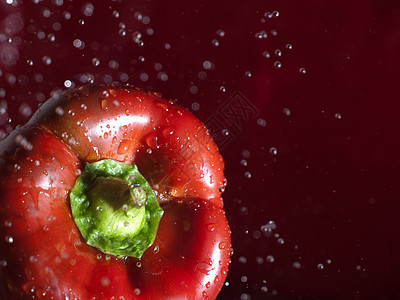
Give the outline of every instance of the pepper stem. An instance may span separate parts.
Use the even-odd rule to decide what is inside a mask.
[[[127,256],[140,258],[144,252],[154,241],[159,221],[163,213],[149,184],[139,172],[136,165],[129,165],[111,160],[104,160],[87,164],[81,176],[78,177],[70,195],[72,214],[75,222],[87,244],[97,248],[102,252],[120,257]]]

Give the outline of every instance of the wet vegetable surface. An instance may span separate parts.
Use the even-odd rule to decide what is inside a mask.
[[[230,230],[222,207],[221,194],[227,184],[223,174],[224,162],[204,125],[189,112],[172,101],[163,100],[158,94],[144,92],[131,87],[103,86],[86,86],[56,95],[43,104],[27,124],[18,128],[0,143],[2,168],[0,186],[2,192],[0,218],[5,226],[1,227],[2,281],[0,286],[5,297],[16,299],[91,299],[116,297],[122,299],[186,298],[190,299],[215,298],[222,286],[227,273],[231,255]]]
[[[241,1],[196,2],[182,1],[107,1],[102,3],[69,1],[11,1],[1,3],[2,22],[1,32],[0,121],[4,132],[28,120],[35,108],[57,90],[89,83],[127,82],[178,100],[208,126],[225,159],[228,187],[224,194],[225,208],[232,231],[232,242],[235,250],[226,283],[219,295],[219,299],[398,299],[400,290],[398,286],[400,239],[398,188],[400,141],[396,138],[399,125],[398,76],[399,62],[399,1],[362,0],[350,1],[253,1],[245,4]]]

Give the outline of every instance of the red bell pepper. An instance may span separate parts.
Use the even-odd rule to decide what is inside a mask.
[[[223,160],[204,125],[188,111],[173,102],[162,99],[159,94],[145,92],[131,87],[99,86],[86,86],[55,95],[42,105],[27,124],[18,128],[0,143],[1,187],[0,210],[0,295],[1,299],[192,299],[215,298],[223,285],[230,261],[230,231],[223,208],[221,195],[226,185]]]

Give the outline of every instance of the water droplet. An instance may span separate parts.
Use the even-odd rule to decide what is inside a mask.
[[[97,206],[96,209],[97,212],[102,212],[103,210],[104,209],[100,206]]]
[[[270,52],[266,51],[264,51],[262,55],[264,56],[262,57],[268,58],[272,57],[271,56]]]
[[[224,37],[225,35],[225,34],[224,30],[220,29],[219,28],[216,32],[217,35],[221,37]]]
[[[12,221],[8,220],[6,220],[4,224],[4,226],[8,228],[12,227]]]
[[[112,13],[113,17],[118,18],[119,18],[120,15],[118,11],[114,10]]]
[[[278,152],[276,147],[272,147],[269,149],[269,153],[273,155],[277,155]]]
[[[218,47],[220,45],[218,40],[214,39],[211,41],[211,42],[213,46]]]
[[[12,244],[14,241],[13,237],[8,235],[6,236],[5,237],[5,241],[10,244]]]
[[[247,262],[247,258],[243,256],[241,256],[238,258],[238,262],[244,264],[248,263]]]
[[[191,107],[194,111],[198,111],[200,108],[200,104],[197,102],[193,102],[195,103],[192,103]]]
[[[293,261],[292,267],[296,269],[300,269],[301,267],[301,263],[297,261],[295,261],[294,263]]]
[[[340,113],[336,113],[335,116],[336,119],[341,119],[342,117]]]
[[[101,285],[104,287],[109,286],[110,282],[110,279],[107,277],[102,277],[101,280]]]
[[[283,66],[282,65],[280,61],[275,61],[274,63],[274,67],[278,69],[279,69]]]
[[[248,165],[247,160],[243,159],[240,161],[240,164],[245,167]]]
[[[319,270],[323,270],[324,269],[324,265],[321,263],[320,262],[317,266],[318,271]]]
[[[306,69],[302,67],[299,69],[300,74],[301,73],[302,74],[306,74]]]
[[[276,261],[275,260],[274,256],[270,255],[269,254],[266,258],[266,260],[268,263],[272,263]]]
[[[221,250],[225,249],[226,245],[226,243],[222,241],[223,242],[220,242],[218,246],[220,250],[221,248]]]
[[[283,245],[284,243],[284,239],[283,238],[279,238],[277,241],[278,244]]]
[[[244,176],[246,177],[244,178],[250,179],[252,176],[253,175],[249,172],[245,172]]]
[[[226,88],[224,86],[220,86],[220,88],[219,88],[221,92],[225,93],[226,92]]]
[[[153,250],[154,250],[154,253],[159,253],[159,249],[160,251],[159,245],[156,245]]]
[[[287,44],[286,47],[286,49],[291,50],[293,49],[293,45],[291,44]]]
[[[62,114],[63,116],[64,112],[63,108],[59,106],[59,107],[56,108],[55,111],[56,114],[61,116]]]
[[[250,71],[246,71],[245,74],[246,77],[251,78],[252,77],[252,73]]]
[[[262,126],[260,127],[265,127],[267,124],[266,120],[261,118],[260,117],[257,121],[257,125]]]
[[[274,52],[274,53],[277,57],[281,57],[282,55],[282,51],[280,49],[276,49]]]
[[[137,261],[136,263],[136,267],[140,268],[142,265],[141,261]]]

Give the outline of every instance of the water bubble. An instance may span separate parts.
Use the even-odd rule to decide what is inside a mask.
[[[336,119],[341,119],[342,117],[343,116],[339,113],[336,113],[335,116]]]
[[[324,269],[324,265],[322,263],[318,263],[320,264],[317,264],[317,269],[319,270],[323,270]]]
[[[261,292],[266,293],[268,290],[267,286],[262,286],[261,288]]]
[[[283,238],[279,238],[277,241],[278,244],[283,245],[284,243],[284,239]]]
[[[153,250],[154,250],[154,253],[158,253],[160,249],[159,246],[160,245],[156,245]]]
[[[279,12],[277,11],[273,11],[272,13],[272,17],[277,18],[275,17],[279,17]]]
[[[286,47],[286,49],[291,50],[293,49],[293,45],[291,44],[287,44]]]
[[[93,59],[92,57],[92,62],[93,66],[97,66],[96,67],[100,65],[100,60],[98,58],[94,57]]]
[[[248,279],[247,276],[242,276],[241,278],[241,282],[245,283],[245,281],[246,283]]]
[[[246,71],[245,74],[246,77],[251,78],[252,77],[252,73],[250,71]]]
[[[171,49],[171,45],[169,43],[165,43],[164,46],[164,47],[166,50],[170,50]]]
[[[118,32],[119,35],[123,37],[126,36],[126,31],[124,29],[120,29]]]
[[[225,93],[226,92],[226,88],[224,86],[220,86],[220,88],[219,88],[221,92]]]
[[[279,57],[283,56],[282,55],[282,51],[280,49],[276,49],[274,52],[275,55]]]
[[[243,158],[240,162],[241,165],[245,167],[248,165],[247,161],[244,159]]]
[[[250,179],[252,176],[253,175],[249,172],[245,172],[244,176],[246,177],[244,178]]]

